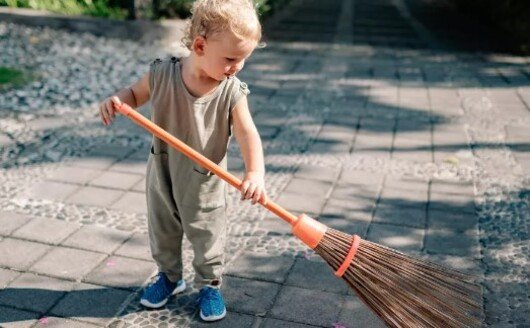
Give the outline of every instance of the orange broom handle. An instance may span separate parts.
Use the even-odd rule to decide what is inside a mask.
[[[114,104],[115,109],[124,115],[128,117],[160,139],[164,141],[178,150],[192,160],[198,164],[212,172],[219,177],[239,190],[241,190],[242,185],[242,181],[219,166],[163,129],[148,119],[125,103],[121,102],[121,105]],[[260,204],[293,226],[298,220],[298,218],[277,204],[272,201],[263,198],[259,200]]]

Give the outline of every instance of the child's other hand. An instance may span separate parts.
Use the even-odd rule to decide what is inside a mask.
[[[267,198],[265,189],[264,178],[264,174],[260,172],[247,172],[245,177],[242,182],[241,195],[241,200],[252,199],[252,204],[256,204],[258,201],[263,200],[266,204]]]
[[[99,105],[99,111],[103,124],[107,125],[111,124],[113,119],[115,118],[116,112],[114,105],[120,105],[121,101],[118,97],[114,96],[106,99]]]

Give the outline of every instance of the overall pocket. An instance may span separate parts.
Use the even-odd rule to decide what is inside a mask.
[[[226,205],[225,195],[226,183],[214,174],[210,173],[201,172],[194,168],[189,175],[189,180],[184,190],[185,193],[182,199],[183,205],[195,208],[208,209],[213,209]]]
[[[161,190],[159,189],[169,190],[168,186],[171,182],[168,170],[168,154],[164,152],[156,153],[153,146],[151,148],[149,157],[147,165],[146,184],[147,189],[148,188]]]

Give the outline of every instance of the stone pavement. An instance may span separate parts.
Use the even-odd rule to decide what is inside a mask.
[[[484,310],[488,327],[529,327],[530,319],[528,238],[530,157],[529,153],[530,65],[528,58],[459,51],[445,47],[412,15],[402,0],[298,0],[266,24],[267,48],[257,50],[239,76],[251,87],[250,100],[254,118],[263,139],[267,173],[267,189],[273,199],[295,213],[307,213],[332,227],[437,262],[475,274],[484,287]],[[142,75],[151,59],[168,55],[169,49],[44,29],[0,24],[0,66],[13,66],[21,61],[26,68],[40,72],[41,81],[0,95],[0,255],[0,326],[8,327],[384,327],[381,321],[373,315],[318,257],[290,234],[288,225],[258,207],[239,203],[236,191],[230,191],[229,234],[224,292],[229,314],[218,324],[201,324],[194,303],[198,290],[191,287],[161,310],[147,311],[138,305],[139,295],[157,269],[150,257],[146,232],[144,172],[151,137],[123,117],[109,128],[103,127],[95,114],[97,101]],[[244,165],[235,143],[231,143],[229,169],[240,176]],[[190,245],[185,241],[185,279],[192,280]],[[171,49],[172,54],[182,53],[182,49]]]

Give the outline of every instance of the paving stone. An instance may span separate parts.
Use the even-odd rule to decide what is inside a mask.
[[[394,148],[394,152],[392,154],[392,158],[396,160],[398,160],[419,163],[432,163],[433,161],[433,156],[431,151],[421,151],[409,150],[411,151],[404,150],[400,150],[396,151]]]
[[[353,212],[362,211],[371,212],[375,207],[377,199],[377,191],[373,190],[356,187],[350,187],[350,192],[349,197],[330,197],[326,203],[326,207],[338,207],[347,212],[351,211]],[[342,185],[337,185],[337,188],[342,188]]]
[[[132,237],[123,244],[120,247],[115,253],[115,255],[123,256],[151,261],[152,259],[149,243],[148,237],[147,233],[135,233]]]
[[[287,321],[270,318],[266,318],[264,323],[262,327],[265,328],[310,328],[315,326],[297,323],[291,321]]]
[[[81,279],[91,271],[105,259],[106,255],[87,251],[60,247],[56,247],[34,264],[30,269],[31,271],[56,277],[75,280]]]
[[[0,268],[0,289],[3,288],[8,285],[8,283],[19,275],[20,275],[20,272],[11,270],[4,269]]]
[[[367,239],[371,241],[403,252],[418,251],[422,250],[424,235],[424,231],[425,230],[394,225],[372,223],[368,232]]]
[[[156,265],[152,262],[145,261],[116,256],[112,256],[104,261],[85,278],[85,282],[113,287],[130,289],[135,290],[139,289],[148,279],[156,269]]]
[[[133,153],[135,151],[130,148],[115,144],[100,144],[95,147],[89,152],[88,151],[87,156],[96,156],[114,158],[122,158]]]
[[[339,317],[338,322],[343,324],[348,327],[355,327],[378,328],[383,328],[387,327],[383,321],[356,296],[350,296],[346,298],[346,299]]]
[[[276,201],[279,205],[289,210],[300,212],[315,214],[319,213],[325,201],[325,197],[320,197],[304,195],[301,195],[294,193],[283,192]]]
[[[24,328],[33,326],[37,321],[40,315],[38,313],[26,311],[15,309],[8,307],[0,306],[0,323],[3,328]]]
[[[20,228],[11,235],[14,237],[50,244],[58,244],[72,233],[80,228],[80,224],[47,218],[34,218],[25,225]]]
[[[392,145],[392,132],[384,131],[382,132],[378,131],[378,133],[383,133],[380,135],[374,135],[361,132],[356,136],[353,152],[356,153],[361,150],[367,150],[372,151],[377,150],[390,152]]]
[[[330,201],[325,207],[321,215],[318,217],[319,221],[331,228],[353,235],[356,234],[362,237],[365,236],[369,225],[372,219],[372,209],[349,209],[343,206],[336,206]]]
[[[437,180],[433,180],[431,184],[431,192],[433,193],[452,194],[465,195],[470,197],[474,196],[474,187],[472,183],[463,182],[450,182]]]
[[[392,224],[418,228],[424,228],[426,224],[426,213],[425,209],[420,208],[408,207],[399,207],[387,208],[379,206],[376,210],[374,216],[374,222],[381,223],[390,223]]]
[[[228,275],[250,279],[254,279],[262,281],[267,281],[279,283],[283,283],[288,273],[294,262],[294,258],[285,256],[280,256],[270,257],[269,255],[246,252],[238,256],[238,258],[230,264],[225,272]]]
[[[332,323],[338,320],[340,309],[344,296],[333,293],[288,286],[284,286],[280,291],[280,293],[271,311],[271,317],[295,322],[327,327]],[[311,300],[311,302],[307,302],[304,300]]]
[[[458,212],[464,212],[474,214],[476,210],[474,199],[472,196],[457,194],[443,193],[439,193],[431,192],[430,195],[429,209],[433,209],[445,211]]]
[[[250,314],[263,316],[269,311],[280,288],[278,284],[234,277],[228,276],[223,278],[223,296],[225,299],[227,309],[233,311],[240,313]]]
[[[68,166],[87,168],[101,171],[106,170],[112,166],[113,164],[117,162],[118,159],[104,156],[83,156],[85,157],[66,158],[64,163]]]
[[[61,243],[63,245],[92,251],[105,253],[109,254],[121,246],[131,235],[132,233],[100,226],[88,225],[84,226]]]
[[[123,191],[112,190],[108,189],[93,187],[83,187],[68,198],[67,198],[65,202],[70,203],[85,205],[104,207],[108,207],[118,200],[124,193]]]
[[[527,144],[530,139],[530,133],[527,128],[523,126],[519,126],[507,125],[506,127],[507,141],[512,145],[509,145],[516,148],[520,144]]]
[[[322,127],[319,136],[323,136],[331,138],[335,138],[340,139],[346,141],[351,141],[357,129],[356,125],[352,126],[336,124],[327,121]]]
[[[429,226],[436,229],[441,228],[449,229],[457,231],[463,231],[471,229],[478,229],[478,215],[474,213],[458,212],[447,211],[429,210],[428,214],[429,218]]]
[[[317,139],[307,148],[307,153],[318,154],[323,154],[327,155],[331,154],[340,155],[344,155],[349,153],[351,147],[349,143],[330,141],[326,141]]]
[[[37,327],[43,326],[45,325],[50,327],[59,328],[73,328],[71,327],[80,328],[89,328],[102,327],[99,325],[91,324],[86,322],[76,321],[59,317],[54,317],[46,316],[46,323],[44,323],[44,321],[39,325]]]
[[[333,269],[326,263],[322,260],[317,261],[309,260],[302,258],[297,258],[294,265],[287,278],[285,285],[336,293],[341,294],[347,294],[349,290],[348,286],[342,279],[338,279],[333,273]]]
[[[130,296],[131,292],[117,289],[87,284],[82,283],[78,285],[54,306],[49,312],[53,315],[103,325],[108,324],[117,313],[124,301]]]
[[[142,148],[138,150],[137,150],[128,156],[127,157],[128,160],[144,161],[147,162],[149,155],[151,146],[150,142],[149,144],[147,144]]]
[[[330,182],[314,180],[307,179],[293,178],[288,184],[284,191],[284,192],[297,193],[295,194],[326,197],[331,189],[332,183]]]
[[[382,190],[378,206],[391,209],[398,207],[413,207],[425,210],[427,204],[428,198],[428,194],[429,193],[415,190],[411,190],[395,189],[386,187]]]
[[[137,192],[126,192],[122,197],[113,204],[112,204],[111,208],[128,212],[147,214],[147,205],[146,194]]]
[[[528,153],[514,153],[514,155],[517,161],[522,168],[523,172],[524,175],[528,177],[529,175],[530,177],[530,154]]]
[[[365,185],[372,186],[378,186],[382,183],[383,175],[376,173],[369,172],[357,170],[343,170],[339,178],[339,181],[344,184],[362,185],[367,186]]]
[[[20,227],[24,225],[33,218],[27,215],[26,215],[9,212],[0,211],[0,235],[7,236]]]
[[[131,188],[131,191],[134,191],[144,193],[146,192],[146,181],[145,177],[141,180]]]
[[[444,254],[466,256],[471,256],[475,257],[479,256],[479,241],[478,230],[474,229],[470,229],[465,231],[461,231],[449,229],[437,228],[428,228],[425,244],[425,250],[429,252]]]
[[[38,259],[50,249],[50,246],[38,243],[9,238],[4,238],[0,243],[0,254],[3,254],[0,258],[0,266],[17,270],[24,271],[29,267]]]
[[[235,327],[240,328],[251,328],[255,327],[255,317],[253,316],[243,314],[235,312],[227,311],[226,317],[222,320],[215,323],[215,327],[224,328],[233,328]],[[203,322],[197,321],[199,322],[192,322],[189,327],[191,328],[212,327],[212,323],[207,322]]]
[[[336,178],[339,173],[340,169],[339,167],[321,167],[313,165],[305,164],[301,164],[298,168],[294,175],[296,177],[301,178],[312,179],[316,180],[333,182]]]
[[[266,234],[271,236],[288,235],[292,235],[292,229],[291,225],[286,222],[282,219],[278,217],[274,214],[268,212],[263,219],[259,224],[259,228],[261,231],[265,231]],[[296,212],[290,212],[294,215],[298,216],[300,214]]]
[[[429,182],[416,179],[407,178],[405,177],[399,178],[395,176],[388,175],[385,180],[385,187],[391,189],[406,190],[419,192],[423,193],[427,193],[429,188]]]
[[[27,273],[23,273],[6,288],[0,291],[0,303],[6,305],[14,305],[18,308],[35,312],[44,313],[50,309],[64,294],[72,289],[74,284],[73,282]]]
[[[107,171],[91,181],[90,180],[90,185],[107,188],[127,190],[131,188],[136,184],[142,179],[142,175],[118,172]]]
[[[379,191],[379,185],[360,185],[344,184],[340,181],[334,188],[331,194],[330,199],[342,199],[347,200],[361,204],[373,204],[377,200],[377,196]]]
[[[93,169],[85,168],[75,167],[61,166],[49,176],[50,181],[51,180],[69,183],[74,184],[85,184],[97,176],[101,174],[101,171]]]
[[[32,186],[30,192],[30,196],[34,198],[51,200],[61,202],[65,200],[69,196],[81,187],[78,185],[58,182],[48,181],[44,181],[36,183]]]
[[[130,173],[135,174],[144,175],[146,174],[147,164],[147,159],[142,160],[126,159],[116,163],[109,168],[110,171]]]

